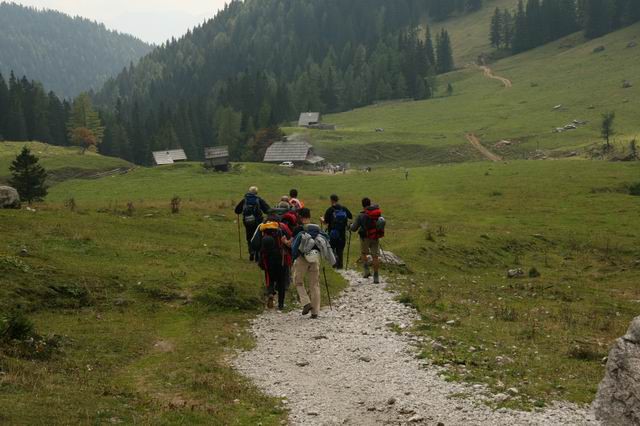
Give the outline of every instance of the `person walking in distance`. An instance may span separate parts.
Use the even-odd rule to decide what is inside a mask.
[[[364,278],[369,278],[371,274],[369,263],[369,255],[372,259],[373,273],[374,284],[379,284],[380,250],[380,239],[384,237],[385,226],[386,222],[382,215],[382,211],[378,205],[372,205],[370,198],[364,198],[362,201],[363,210],[352,225],[350,231],[359,233],[361,244],[361,254],[364,267]]]
[[[235,207],[235,214],[242,217],[242,221],[246,232],[246,239],[251,261],[257,260],[255,251],[252,248],[251,241],[259,226],[263,221],[264,215],[268,213],[270,208],[268,203],[258,196],[258,187],[252,186],[241,202]]]
[[[347,240],[346,234],[348,226],[348,222],[354,218],[350,210],[340,204],[338,195],[334,194],[330,196],[331,206],[327,210],[321,219],[323,223],[327,228],[331,246],[335,253],[337,262],[335,268],[339,270],[344,268],[344,251]]]
[[[289,204],[291,205],[292,209],[297,211],[300,210],[305,207],[304,202],[303,202],[299,199],[298,198],[298,190],[296,189],[291,189],[289,195]]]
[[[322,232],[320,226],[311,223],[311,213],[309,209],[303,208],[298,212],[302,225],[296,228],[292,245],[294,280],[300,301],[303,306],[302,316],[311,313],[311,318],[316,320],[320,311],[321,302],[320,281],[320,271],[322,259],[326,260],[332,267],[337,262],[330,245],[328,236]],[[305,288],[304,282],[306,276],[308,280],[310,295]]]

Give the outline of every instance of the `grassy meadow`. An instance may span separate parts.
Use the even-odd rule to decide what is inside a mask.
[[[435,338],[440,345],[425,344],[420,353],[447,368],[451,379],[487,383],[497,390],[515,385],[524,397],[508,404],[525,408],[562,398],[587,404],[592,398],[603,371],[602,358],[613,340],[623,334],[639,305],[640,256],[637,221],[640,199],[627,194],[629,185],[640,180],[637,164],[568,161],[449,164],[411,169],[408,182],[402,169],[384,168],[368,173],[312,176],[263,165],[235,165],[231,174],[209,173],[196,163],[150,169],[136,168],[125,175],[93,180],[70,180],[54,185],[46,203],[35,205],[36,211],[0,211],[0,306],[4,312],[23,310],[41,336],[55,335],[58,348],[49,355],[5,349],[0,354],[1,420],[13,424],[38,422],[46,412],[51,423],[167,423],[277,424],[286,416],[281,402],[263,396],[227,366],[233,350],[250,347],[247,323],[260,310],[261,276],[257,269],[238,259],[235,217],[231,208],[250,184],[259,184],[263,196],[272,203],[292,187],[300,188],[302,197],[318,217],[334,191],[341,195],[346,205],[356,210],[360,198],[366,194],[382,205],[390,225],[384,247],[398,253],[409,265],[406,270],[387,270],[404,303],[417,307],[423,318],[414,331]],[[535,269],[542,275],[536,278],[506,279],[510,268]],[[180,214],[170,214],[170,199],[176,195],[182,198]],[[331,273],[332,292],[344,284]]]
[[[107,157],[88,151],[83,155],[78,147],[60,147],[37,142],[0,142],[0,182],[7,179],[10,174],[9,169],[10,164],[25,146],[29,148],[33,154],[37,156],[44,167],[50,171],[52,180],[59,181],[77,177],[90,177],[96,174],[121,168],[132,168],[132,164],[119,158]]]
[[[638,99],[639,84],[626,89],[621,86],[624,80],[633,81],[640,66],[640,47],[628,48],[628,44],[639,37],[640,23],[592,41],[585,41],[579,33],[540,48],[492,64],[495,74],[511,79],[514,87],[506,90],[499,81],[487,79],[478,68],[470,67],[439,77],[439,95],[434,99],[416,102],[388,102],[325,117],[323,121],[338,125],[338,132],[312,131],[311,136],[319,152],[333,162],[348,162],[358,165],[421,165],[482,159],[466,140],[464,134],[475,133],[485,146],[499,155],[511,159],[530,158],[539,150],[545,155],[555,157],[574,152],[580,155],[588,155],[591,148],[602,144],[600,137],[601,114],[611,111],[616,113],[615,142],[622,153],[639,134],[637,118],[640,114]],[[564,126],[574,120],[586,121],[587,125],[562,133],[554,133],[553,129]],[[512,146],[496,147],[496,143],[503,140],[513,141]],[[444,93],[450,81],[455,92],[449,97]],[[593,53],[598,46],[605,46],[604,52]],[[376,128],[384,128],[384,133],[375,133]]]

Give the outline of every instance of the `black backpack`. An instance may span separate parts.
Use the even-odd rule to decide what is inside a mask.
[[[261,216],[260,206],[259,199],[256,195],[250,194],[245,197],[245,201],[243,211],[243,223],[247,226],[254,226],[259,224]]]

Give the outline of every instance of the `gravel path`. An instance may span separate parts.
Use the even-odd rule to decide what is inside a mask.
[[[447,382],[440,377],[440,369],[416,358],[415,343],[420,339],[406,334],[400,335],[390,330],[389,322],[405,328],[418,318],[415,311],[395,301],[392,293],[350,271],[343,274],[350,284],[340,299],[334,302],[334,311],[324,310],[318,320],[302,317],[298,311],[285,314],[267,312],[255,320],[252,327],[257,341],[254,350],[240,354],[233,362],[236,368],[270,395],[283,398],[290,411],[290,424],[295,425],[401,425],[405,424],[452,425],[586,425],[596,424],[590,411],[568,404],[558,404],[544,411],[529,413],[501,409],[495,412],[481,402],[492,397],[484,387]]]

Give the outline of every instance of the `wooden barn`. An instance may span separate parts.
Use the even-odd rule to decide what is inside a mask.
[[[175,150],[157,151],[152,153],[154,161],[156,165],[168,165],[173,164],[177,162],[182,162],[187,161],[187,155],[183,149],[173,149]]]
[[[211,169],[215,169],[217,171],[229,171],[229,150],[227,146],[221,146],[219,147],[215,147],[205,148],[204,152],[205,160],[204,164],[205,168]]]
[[[299,119],[298,123],[298,127],[309,127],[318,125],[321,121],[321,114],[318,112],[307,112],[305,113],[301,113]]]
[[[267,150],[264,158],[264,162],[271,163],[278,163],[291,162],[298,166],[307,165],[319,165],[323,163],[325,159],[314,154],[312,145],[303,140],[284,140],[286,141],[277,142],[271,145]]]

